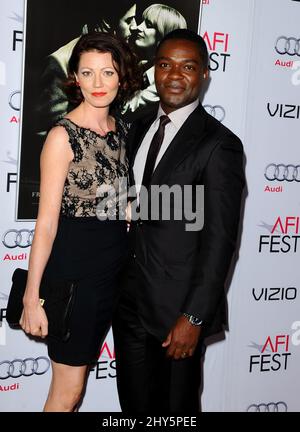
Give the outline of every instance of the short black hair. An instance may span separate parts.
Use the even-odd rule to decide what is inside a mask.
[[[204,69],[204,70],[208,70],[208,63],[209,59],[207,47],[205,42],[203,38],[195,32],[189,29],[175,29],[164,36],[159,43],[156,49],[156,56],[163,43],[169,40],[187,40],[192,42],[197,45]]]

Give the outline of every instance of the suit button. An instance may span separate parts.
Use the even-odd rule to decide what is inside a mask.
[[[133,256],[134,260],[136,258],[136,254],[134,252]]]
[[[140,220],[139,222],[139,226],[142,226],[143,225],[143,221]]]

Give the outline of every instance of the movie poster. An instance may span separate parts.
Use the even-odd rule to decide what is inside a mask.
[[[39,163],[40,153],[47,133],[55,122],[73,108],[68,102],[64,87],[67,76],[67,64],[73,48],[80,35],[93,31],[111,32],[125,38],[139,57],[143,70],[143,87],[122,109],[122,113],[128,121],[132,121],[137,117],[147,112],[158,100],[154,82],[153,57],[156,45],[165,34],[176,28],[188,28],[198,32],[201,0],[163,0],[163,4],[147,0],[110,0],[106,2],[98,0],[87,0],[78,3],[74,0],[54,0],[48,1],[26,0],[25,40],[23,64],[23,81],[18,184],[17,220],[36,220],[39,197]]]

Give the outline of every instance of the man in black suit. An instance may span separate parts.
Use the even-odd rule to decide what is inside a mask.
[[[181,412],[190,413],[199,411],[200,360],[203,338],[222,330],[226,315],[226,303],[224,285],[236,244],[242,192],[244,186],[243,149],[239,138],[206,112],[199,101],[199,94],[208,73],[208,55],[206,45],[200,36],[189,30],[175,30],[164,37],[157,48],[155,63],[155,81],[160,100],[160,106],[152,116],[136,121],[132,128],[129,144],[129,154],[132,178],[138,193],[141,217],[137,220],[133,220],[130,229],[130,257],[113,326],[117,361],[117,382],[121,407],[124,412]],[[186,200],[168,199],[163,196],[161,202],[162,208],[153,218],[153,213],[141,210],[146,203],[151,209],[157,191],[147,197],[140,192],[140,185],[149,192],[155,190],[154,185],[180,186],[182,191],[189,184],[191,192]],[[204,185],[204,225],[188,223],[189,212],[199,209],[199,185]],[[171,212],[167,221],[162,214],[167,206]],[[178,210],[182,210],[182,218],[174,217]]]

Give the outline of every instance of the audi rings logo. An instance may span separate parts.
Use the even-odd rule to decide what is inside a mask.
[[[214,105],[214,106],[207,104],[203,106],[208,113],[221,122],[224,120],[225,116],[225,110],[222,106],[218,105]]]
[[[292,181],[300,182],[300,165],[296,165],[290,164],[287,165],[283,164],[277,164],[271,163],[265,168],[264,177],[269,181],[278,181],[283,182],[281,181],[294,182]]]
[[[46,357],[41,356],[36,358],[16,359],[12,361],[6,360],[0,362],[0,379],[4,380],[8,378],[18,378],[22,376],[43,375],[49,370],[50,366],[50,360]]]
[[[19,90],[15,90],[17,91],[14,91],[10,94],[8,103],[11,108],[16,111],[20,111],[20,96],[21,92]]]
[[[283,55],[287,54],[288,55],[292,56],[297,55],[295,56],[300,56],[300,37],[298,40],[294,37],[289,37],[281,36],[277,38],[275,45],[275,49],[278,54]]]
[[[286,403],[282,401],[278,401],[280,402],[261,403],[257,404],[252,404],[247,408],[247,412],[287,412],[288,407]]]
[[[33,238],[34,233],[34,229],[30,230],[28,229],[14,230],[16,229],[11,229],[7,231],[6,231],[4,235],[3,234],[2,242],[6,247],[11,249],[16,247],[25,248],[31,246]]]

